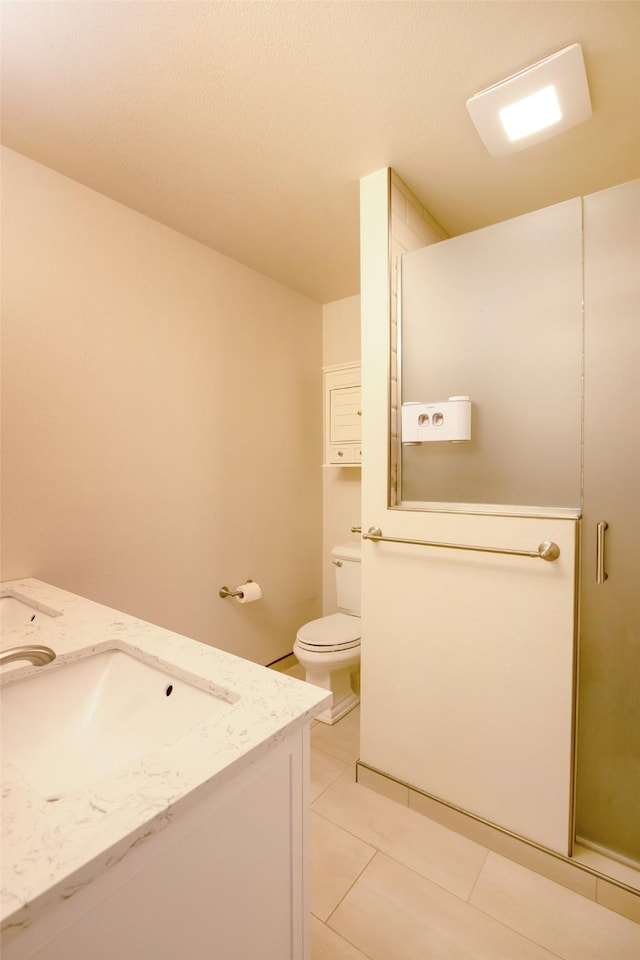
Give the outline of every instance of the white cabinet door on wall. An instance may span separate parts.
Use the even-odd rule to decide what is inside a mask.
[[[533,551],[542,540],[553,540],[560,546],[560,558],[553,563],[529,557],[459,551],[418,545],[365,542],[363,546],[361,761],[426,793],[565,855],[570,846],[571,812],[576,520],[562,511],[551,517],[398,510],[388,508],[389,397],[388,242],[388,178],[376,173],[362,181],[361,208],[363,423],[365,462],[362,491],[362,529],[377,525],[388,537]]]
[[[360,364],[343,364],[323,368],[325,399],[325,465],[356,466],[361,463],[361,424],[362,420],[361,397],[361,371]]]

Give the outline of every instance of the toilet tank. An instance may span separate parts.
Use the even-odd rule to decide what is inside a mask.
[[[357,542],[351,542],[334,547],[331,552],[336,576],[337,604],[338,612],[356,616],[361,616],[361,579],[360,574],[361,544]]]

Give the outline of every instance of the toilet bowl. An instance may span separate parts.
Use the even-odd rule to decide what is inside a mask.
[[[332,561],[335,567],[338,604],[338,612],[306,623],[299,629],[292,651],[305,669],[305,680],[333,692],[333,704],[316,718],[322,722],[332,725],[359,704],[359,676],[361,641],[360,598],[360,543],[348,543],[332,549]]]

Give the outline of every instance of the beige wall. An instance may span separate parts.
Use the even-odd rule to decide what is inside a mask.
[[[360,525],[361,468],[356,467],[327,466],[323,470],[323,611],[325,615],[335,611],[336,602],[334,569],[331,563],[330,549],[337,544],[359,539],[358,535],[350,532],[351,526]],[[323,366],[360,360],[360,297],[358,295],[323,305]]]
[[[265,664],[291,650],[297,626],[321,613],[321,305],[151,220],[11,151],[3,151],[3,407],[2,580],[33,576]],[[247,607],[218,597],[220,585],[234,586],[249,577],[261,582],[265,600]]]
[[[349,533],[352,526],[361,524],[361,469],[330,467],[323,470],[323,614],[335,611],[335,578],[330,555],[331,548],[336,544],[358,539],[358,535]],[[391,355],[392,375],[391,381],[393,418],[394,425],[397,405],[397,387],[398,365],[397,361],[396,284],[397,260],[402,253],[430,244],[447,236],[397,174],[391,171],[392,301],[391,306],[393,347]],[[323,366],[361,360],[360,336],[361,326],[360,295],[323,305]],[[395,446],[392,451],[394,476],[396,464]]]

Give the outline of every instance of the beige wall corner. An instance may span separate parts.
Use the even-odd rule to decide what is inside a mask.
[[[360,361],[361,350],[360,343],[360,296],[356,295],[323,305],[323,366],[334,364],[343,364]]]

